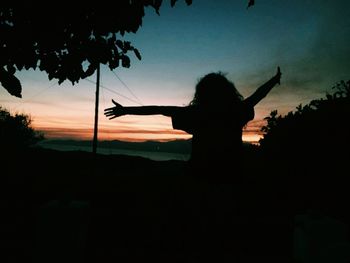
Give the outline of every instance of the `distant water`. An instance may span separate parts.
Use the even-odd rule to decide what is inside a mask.
[[[114,154],[121,155],[138,156],[158,161],[175,160],[180,160],[185,161],[189,159],[190,155],[188,154],[172,153],[166,152],[144,151],[138,151],[122,149],[110,148],[98,148],[96,153],[108,155]],[[81,151],[92,152],[91,147],[83,146],[66,145],[52,144],[46,143],[40,145],[41,147],[51,149],[62,151]]]

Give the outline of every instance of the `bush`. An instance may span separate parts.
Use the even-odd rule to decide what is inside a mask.
[[[41,140],[45,139],[44,138],[43,134],[34,130],[31,126],[31,120],[29,116],[24,114],[19,114],[11,115],[10,112],[0,106],[0,144],[2,149],[19,149],[29,147],[34,145]]]
[[[299,105],[294,112],[292,111],[284,116],[278,115],[277,110],[271,112],[269,116],[265,118],[267,125],[262,127],[262,131],[266,133],[260,143],[262,147],[275,147],[283,145],[296,146],[314,144],[320,144],[325,143],[331,140],[334,142],[348,136],[348,126],[347,121],[350,111],[350,81],[346,82],[342,81],[332,88],[336,90],[333,94],[327,94],[325,98],[314,100],[305,106]],[[336,143],[344,143],[344,141],[339,141]]]

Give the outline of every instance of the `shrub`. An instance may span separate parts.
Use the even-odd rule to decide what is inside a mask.
[[[31,119],[28,115],[22,114],[18,114],[12,115],[9,111],[5,109],[0,106],[0,142],[1,148],[10,149],[17,149],[32,146],[44,138],[42,133],[34,130],[31,126]]]

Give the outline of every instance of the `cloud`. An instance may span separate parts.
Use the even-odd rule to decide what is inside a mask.
[[[306,2],[303,11],[306,16],[306,20],[302,19],[298,22],[293,21],[298,28],[285,32],[285,36],[281,36],[279,46],[274,47],[271,51],[271,60],[266,62],[262,69],[252,74],[245,76],[247,93],[252,92],[255,87],[266,80],[266,76],[270,76],[273,73],[275,66],[280,65],[282,70],[282,82],[284,93],[299,93],[301,96],[314,94],[317,96],[322,93],[331,88],[333,84],[342,79],[346,80],[350,78],[350,16],[347,14],[350,9],[350,2],[346,0],[332,1],[317,0],[310,2]],[[300,5],[297,1],[295,4]]]
[[[242,93],[246,97],[250,95],[263,83],[273,76],[277,65],[281,65],[282,75],[281,86],[276,87],[256,106],[256,119],[260,120],[271,110],[276,109],[283,114],[295,109],[296,105],[309,103],[311,100],[324,97],[327,92],[331,92],[332,86],[340,80],[350,80],[350,17],[347,12],[350,8],[350,2],[344,0],[336,1],[319,1],[308,2],[303,12],[307,12],[307,19],[296,23],[300,28],[297,30],[285,33],[297,32],[299,34],[288,37],[281,36],[280,45],[271,49],[271,60],[263,62],[257,60],[257,64],[263,64],[263,66],[255,72],[244,74],[237,79],[238,88]],[[286,42],[289,39],[290,43]]]
[[[315,5],[315,10],[311,10],[316,12],[315,19],[317,19],[316,35],[302,57],[293,62],[291,66],[291,72],[295,74],[287,80],[291,83],[305,89],[311,88],[316,91],[322,89],[327,89],[336,82],[344,78],[350,78],[350,18],[348,14],[350,7],[349,1],[342,0],[338,1],[318,1],[319,3]],[[324,85],[326,87],[320,87]]]

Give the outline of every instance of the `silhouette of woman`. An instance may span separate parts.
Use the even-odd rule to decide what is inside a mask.
[[[190,240],[185,246],[203,261],[211,257],[217,261],[217,256],[224,255],[231,260],[239,254],[242,235],[236,234],[241,232],[239,224],[233,224],[235,212],[239,205],[236,196],[240,194],[231,187],[236,186],[241,189],[240,184],[233,184],[242,174],[240,168],[242,157],[242,129],[248,122],[254,118],[254,106],[266,96],[275,85],[280,83],[281,73],[278,66],[276,75],[261,86],[250,96],[244,100],[231,81],[229,81],[222,73],[211,73],[201,78],[197,84],[194,97],[188,106],[183,107],[171,106],[153,106],[125,107],[112,100],[115,106],[105,109],[105,115],[111,119],[128,114],[137,115],[146,115],[161,114],[172,118],[173,128],[183,130],[193,135],[192,140],[192,151],[189,163],[190,174],[200,180],[194,180],[195,186],[189,181],[190,191],[179,196],[187,201],[181,204],[185,207],[179,210],[174,208],[174,215],[182,215],[183,219],[177,220],[176,224],[183,224],[188,226],[184,240]],[[179,229],[174,226],[169,229]]]
[[[248,122],[254,118],[254,106],[265,97],[274,86],[280,83],[281,73],[279,66],[276,75],[256,90],[252,95],[245,99],[242,96],[231,82],[221,73],[210,73],[200,79],[196,86],[195,94],[193,99],[188,106],[183,107],[175,106],[148,106],[124,107],[118,103],[112,100],[115,106],[110,108],[105,109],[105,115],[111,119],[128,114],[135,115],[150,115],[161,114],[172,118],[172,124],[174,129],[179,129],[193,135],[192,142],[192,151],[190,161],[191,172],[195,175],[201,174],[202,176],[208,172],[215,171],[215,179],[224,180],[228,165],[231,169],[239,170],[239,166],[241,162],[242,138],[242,129]]]

